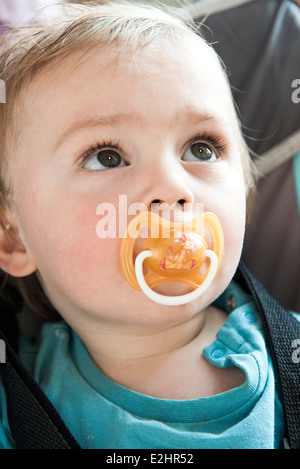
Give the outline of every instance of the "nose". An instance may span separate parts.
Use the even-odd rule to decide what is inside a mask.
[[[149,211],[150,209],[155,211],[173,209],[175,208],[182,211],[186,211],[195,201],[193,192],[191,188],[191,177],[184,169],[179,162],[173,163],[172,165],[160,164],[155,168],[148,171],[146,181],[146,185],[143,192],[142,198]]]

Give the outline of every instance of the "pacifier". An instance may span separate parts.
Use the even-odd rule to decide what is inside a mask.
[[[120,255],[121,266],[126,279],[132,288],[142,290],[145,295],[153,301],[163,305],[182,305],[190,302],[201,296],[211,284],[220,266],[223,257],[224,247],[224,239],[222,227],[216,215],[209,212],[203,213],[191,220],[183,222],[173,222],[161,217],[155,213],[146,211],[139,214],[132,219],[122,240]],[[168,296],[157,293],[152,289],[166,282],[178,282],[186,284],[195,289],[189,293],[177,296]]]

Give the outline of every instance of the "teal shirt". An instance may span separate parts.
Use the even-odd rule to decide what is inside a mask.
[[[205,356],[216,367],[238,366],[244,371],[245,381],[241,386],[214,396],[190,400],[172,400],[160,399],[137,393],[112,381],[97,368],[79,337],[63,321],[45,325],[38,339],[23,338],[20,345],[20,358],[48,396],[82,448],[129,449],[148,449],[243,448],[277,448],[283,436],[283,422],[282,409],[276,394],[274,373],[263,336],[261,321],[250,299],[233,282],[216,303],[228,312],[228,299],[235,297],[235,307],[218,333],[215,341],[203,351]],[[5,394],[0,382],[0,448],[14,448],[7,421]]]

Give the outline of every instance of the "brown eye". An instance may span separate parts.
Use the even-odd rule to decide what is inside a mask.
[[[211,148],[210,146],[202,142],[198,142],[193,144],[185,151],[183,158],[184,161],[205,161],[212,162],[216,160],[217,158],[215,153]]]
[[[203,143],[196,143],[191,146],[191,151],[195,157],[196,157],[203,160],[209,160],[214,154],[214,153],[209,146]]]
[[[120,155],[115,151],[110,149],[109,149],[98,152],[96,156],[99,162],[100,163],[104,166],[108,168],[113,168],[119,166],[122,160]]]
[[[119,167],[126,166],[126,163],[119,153],[116,150],[108,148],[102,149],[104,150],[97,151],[87,159],[84,165],[84,169],[95,171],[102,171],[107,169],[111,169]]]

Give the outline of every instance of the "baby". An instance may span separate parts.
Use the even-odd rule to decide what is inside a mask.
[[[37,339],[21,339],[19,356],[56,408],[82,448],[277,448],[283,432],[282,412],[275,388],[273,367],[268,355],[259,317],[252,299],[232,280],[239,264],[245,228],[247,198],[254,184],[253,172],[225,74],[213,49],[181,17],[147,6],[139,6],[124,2],[109,2],[98,6],[67,6],[65,17],[58,22],[22,28],[7,35],[0,59],[1,78],[6,83],[6,104],[1,104],[1,219],[0,266],[9,276],[19,278],[20,289],[31,308],[48,320]],[[224,236],[224,256],[217,274],[208,288],[199,298],[178,306],[158,304],[128,284],[120,264],[121,235],[100,238],[96,230],[101,203],[115,207],[116,220],[122,219],[119,195],[126,196],[127,208],[137,203],[156,213],[169,206],[172,218],[193,218],[196,205],[201,204],[219,218]],[[7,421],[4,392],[1,386],[0,426],[0,447],[14,448]],[[173,296],[190,293],[191,287],[177,282],[154,288],[161,295]],[[134,217],[127,212],[128,222]]]

